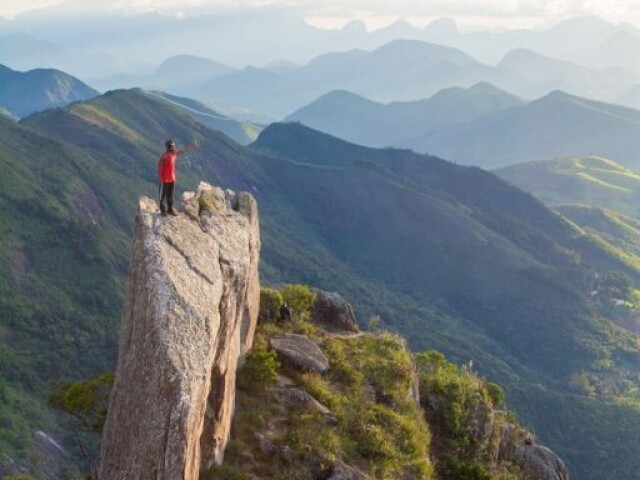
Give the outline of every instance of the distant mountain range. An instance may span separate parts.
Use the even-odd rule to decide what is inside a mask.
[[[20,32],[0,36],[0,63],[17,70],[27,70],[41,68],[50,68],[65,71],[90,83],[94,83],[98,79],[105,78],[137,69],[137,62],[124,61],[116,56],[95,51],[91,52],[77,46],[86,44],[86,38],[77,43],[62,47],[55,43],[44,41],[30,34]],[[10,26],[13,22],[8,22]]]
[[[39,38],[77,57],[80,49],[94,53],[75,62],[80,69],[89,70],[81,64],[101,54],[111,61],[104,62],[112,71],[111,75],[127,72],[133,62],[139,67],[154,65],[173,55],[186,53],[211,58],[232,66],[263,65],[284,59],[302,64],[317,56],[328,52],[355,49],[373,50],[395,39],[419,40],[458,48],[491,65],[495,64],[509,51],[516,48],[526,48],[551,57],[574,61],[597,71],[616,66],[638,71],[638,29],[623,23],[616,25],[597,17],[587,16],[571,18],[551,27],[532,29],[518,29],[495,32],[487,31],[463,32],[451,18],[441,18],[422,28],[417,28],[402,19],[386,27],[369,32],[362,21],[352,21],[340,29],[328,30],[312,26],[296,13],[286,12],[277,7],[261,8],[257,16],[254,11],[214,15],[202,14],[183,17],[152,13],[130,16],[116,13],[92,12],[70,15],[74,10],[64,5],[21,15],[3,25],[3,30],[10,34],[36,32]],[[54,66],[78,75],[78,71],[66,64],[54,65],[40,61],[29,65],[13,63],[0,55],[0,63],[23,69],[46,65]],[[14,60],[32,57],[33,50],[21,54],[18,49],[10,52]]]
[[[529,161],[563,157],[575,154],[600,155],[615,158],[628,167],[635,168],[640,166],[640,111],[574,96],[560,91],[553,92],[540,99],[528,103],[487,84],[480,84],[468,89],[453,88],[444,90],[432,97],[422,101],[382,105],[345,92],[336,92],[323,97],[296,112],[287,118],[352,141],[373,146],[397,146],[438,155],[460,163],[490,168]]]
[[[505,70],[526,80],[523,84],[514,86],[512,91],[528,98],[540,96],[554,90],[563,90],[571,94],[599,100],[613,101],[618,99],[640,80],[640,76],[637,72],[629,71],[619,67],[611,66],[605,69],[593,70],[569,61],[551,58],[526,49],[515,49],[508,52],[495,67]]]
[[[75,101],[85,100],[97,96],[99,93],[81,81],[59,70],[47,69],[38,69],[25,72],[15,71],[0,64],[0,106],[17,117],[22,117],[41,110],[66,105]]]
[[[578,97],[559,91],[555,91],[544,97],[525,105],[497,112],[478,119],[417,138],[403,145],[420,151],[429,152],[457,162],[491,168],[528,161],[564,157],[575,154],[588,155],[597,155],[614,158],[627,167],[640,168],[640,111]]]
[[[102,90],[137,87],[160,90],[254,113],[253,119],[280,119],[330,91],[346,90],[378,102],[411,101],[427,97],[442,89],[455,86],[466,88],[478,82],[489,82],[515,95],[531,100],[556,90],[607,102],[621,102],[633,107],[638,104],[626,94],[640,83],[640,71],[635,60],[640,54],[640,32],[629,25],[614,25],[592,17],[571,19],[547,30],[461,33],[450,20],[440,20],[424,29],[416,29],[404,21],[369,34],[359,23],[353,23],[340,30],[320,30],[292,17],[278,19],[278,36],[273,33],[274,18],[267,14],[255,19],[208,16],[184,19],[175,25],[175,19],[150,14],[144,18],[118,18],[118,34],[98,25],[90,32],[91,18],[81,28],[75,23],[63,32],[51,26],[63,21],[40,18],[34,13],[8,23],[19,32],[21,25],[30,32],[38,31],[47,42],[23,33],[8,34],[0,39],[0,61],[13,68],[55,66],[89,82]],[[239,47],[242,31],[263,40]],[[306,49],[307,56],[291,56],[285,52]],[[270,33],[260,36],[260,30],[271,27]],[[81,37],[83,52],[75,53]],[[273,51],[279,52],[280,58],[271,57]],[[288,35],[296,40],[283,42]],[[167,32],[160,37],[155,32]],[[281,58],[292,58],[294,63]]]
[[[508,53],[496,67],[483,64],[459,50],[419,41],[396,40],[370,52],[359,50],[321,55],[304,66],[274,71],[249,67],[243,70],[214,78],[186,94],[211,101],[215,100],[280,117],[333,90],[346,90],[379,102],[410,101],[427,97],[444,88],[455,86],[466,88],[480,82],[489,82],[507,91],[527,99],[533,99],[555,90],[564,90],[570,93],[605,101],[626,101],[623,95],[640,82],[640,75],[620,69],[598,72],[572,63],[543,56],[528,50],[516,50]]]
[[[202,83],[217,77],[232,73],[236,70],[207,58],[191,55],[175,55],[162,62],[153,73],[145,75],[120,75],[104,79],[95,83],[98,88],[108,89],[117,86],[121,88],[129,88],[136,87],[168,91],[178,94],[191,91]]]
[[[523,105],[525,101],[487,83],[479,83],[467,89],[456,87],[445,89],[426,99],[409,102],[396,102],[385,104],[375,102],[346,91],[334,91],[323,96],[287,117],[285,121],[297,121],[316,129],[356,143],[377,147],[400,146],[409,141],[428,132],[433,132],[505,109]]]

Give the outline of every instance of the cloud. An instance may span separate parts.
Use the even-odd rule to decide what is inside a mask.
[[[0,6],[0,15],[11,17],[19,12],[56,5],[82,9],[136,12],[155,10],[206,11],[213,12],[223,10],[252,8],[266,6],[295,11],[305,16],[342,18],[347,19],[354,18],[397,17],[433,17],[448,16],[460,19],[471,18],[495,19],[498,24],[510,18],[557,19],[575,15],[598,15],[615,22],[626,21],[640,24],[640,0],[427,0],[232,0],[22,0],[18,2],[3,2]]]

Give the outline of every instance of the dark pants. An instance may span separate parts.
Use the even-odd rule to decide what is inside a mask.
[[[175,182],[171,182],[167,183],[163,183],[162,186],[161,196],[160,203],[160,208],[161,212],[165,212],[165,204],[167,208],[168,206],[168,211],[173,211],[173,198]]]

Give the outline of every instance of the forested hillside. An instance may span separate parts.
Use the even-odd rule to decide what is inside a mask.
[[[385,325],[406,335],[413,350],[436,348],[458,363],[472,361],[480,373],[505,385],[511,405],[544,441],[565,459],[577,478],[594,479],[615,473],[616,478],[633,478],[639,456],[640,415],[634,389],[588,398],[584,391],[575,388],[576,375],[615,378],[636,385],[638,336],[610,321],[593,303],[589,295],[595,276],[601,272],[622,272],[637,280],[640,270],[612,254],[561,216],[547,209],[537,200],[487,172],[404,150],[362,148],[293,123],[268,126],[255,143],[246,148],[202,125],[178,109],[135,91],[114,91],[93,100],[29,117],[18,124],[2,120],[0,135],[14,139],[24,138],[20,163],[4,152],[0,159],[9,169],[24,168],[16,180],[4,177],[0,197],[12,212],[0,235],[8,270],[1,291],[15,313],[2,319],[1,348],[23,374],[11,379],[9,387],[43,398],[50,380],[62,377],[79,378],[112,368],[134,207],[139,194],[156,195],[155,165],[166,136],[172,136],[182,145],[200,138],[201,148],[178,160],[178,190],[192,189],[200,179],[254,193],[260,205],[263,245],[261,276],[263,283],[300,282],[343,293],[352,300],[364,323],[377,314]],[[70,355],[83,359],[82,369],[60,359]],[[57,165],[53,173],[41,166]],[[622,441],[630,450],[616,448]]]

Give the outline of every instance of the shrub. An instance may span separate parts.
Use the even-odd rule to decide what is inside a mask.
[[[259,316],[261,321],[273,321],[277,319],[279,315],[279,309],[284,302],[281,294],[278,290],[262,287],[260,293],[260,307]]]
[[[108,372],[96,378],[83,382],[72,383],[68,382],[59,382],[54,384],[48,399],[49,405],[55,409],[68,414],[78,420],[83,430],[101,435],[106,418],[110,391],[114,380],[114,373]]]
[[[503,388],[499,385],[491,382],[486,382],[486,389],[493,406],[498,406],[503,404],[505,399],[505,392]]]
[[[454,477],[457,480],[492,480],[492,477],[488,470],[483,466],[479,464],[465,463],[460,463],[455,470]]]
[[[315,301],[316,294],[310,290],[309,286],[298,284],[287,284],[281,291],[284,302],[287,303],[300,318],[307,319],[310,317],[311,310]]]
[[[253,392],[264,390],[275,382],[280,368],[280,363],[277,358],[276,352],[262,348],[257,348],[246,355],[244,363],[238,372],[237,382],[238,387],[246,391]]]

